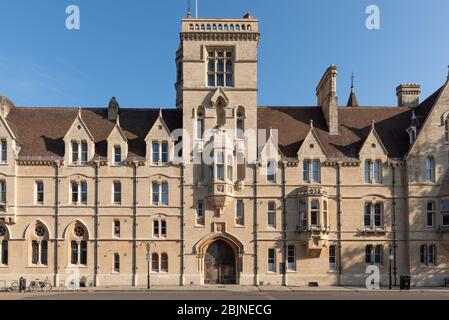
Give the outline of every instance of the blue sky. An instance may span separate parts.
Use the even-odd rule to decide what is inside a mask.
[[[351,72],[355,73],[359,102],[364,105],[396,105],[395,88],[400,82],[419,82],[423,88],[423,96],[428,96],[446,81],[449,59],[449,0],[317,0],[313,1],[291,0],[199,0],[199,17],[240,17],[249,11],[260,19],[261,42],[259,54],[259,105],[312,105],[316,103],[315,88],[325,68],[331,64],[336,64],[340,71],[338,86],[340,104],[345,104],[348,98]],[[106,106],[111,96],[117,96],[121,105],[128,107],[171,107],[175,105],[175,55],[179,42],[180,19],[186,14],[187,0],[93,0],[2,0],[0,4],[2,15],[0,22],[0,95],[6,95],[19,106],[46,106],[95,107]],[[81,11],[81,30],[69,31],[65,28],[65,8],[71,4],[78,5]],[[371,4],[380,6],[381,30],[367,30],[365,8]]]

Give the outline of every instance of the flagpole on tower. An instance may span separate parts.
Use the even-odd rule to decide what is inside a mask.
[[[196,11],[196,18],[198,18],[198,0],[196,0],[195,6],[196,5],[195,7]]]

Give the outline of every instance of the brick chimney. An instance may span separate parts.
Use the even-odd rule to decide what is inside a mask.
[[[419,84],[407,83],[403,84],[401,84],[397,87],[396,91],[398,99],[398,107],[404,107],[413,108],[418,106],[420,102],[420,100],[421,88]]]
[[[337,84],[337,79],[338,71],[336,65],[331,65],[325,72],[316,89],[317,101],[318,106],[322,108],[329,130],[329,134],[334,135],[338,135],[339,128],[338,109]]]

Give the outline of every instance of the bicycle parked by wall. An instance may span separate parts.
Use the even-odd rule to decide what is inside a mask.
[[[52,290],[52,286],[48,279],[49,278],[46,278],[43,280],[36,279],[35,281],[31,281],[27,290],[35,292],[37,291],[44,292],[49,292]]]

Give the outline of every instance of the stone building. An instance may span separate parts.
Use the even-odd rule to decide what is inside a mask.
[[[257,19],[248,14],[240,19],[183,19],[177,54],[176,109],[129,109],[120,107],[117,99],[112,98],[107,108],[43,108],[17,107],[4,96],[0,101],[0,279],[9,282],[23,276],[28,279],[48,277],[57,287],[70,284],[74,272],[98,286],[145,286],[147,281],[147,258],[150,262],[151,282],[156,285],[188,285],[219,284],[306,286],[312,281],[324,285],[365,285],[367,266],[379,266],[382,285],[388,284],[390,260],[395,282],[403,275],[412,275],[412,284],[419,286],[441,286],[449,275],[449,89],[447,82],[421,103],[419,84],[402,84],[397,88],[398,106],[360,107],[353,87],[347,106],[340,106],[337,95],[337,67],[329,66],[316,88],[317,105],[305,107],[279,107],[259,106],[257,78],[259,34]]]

